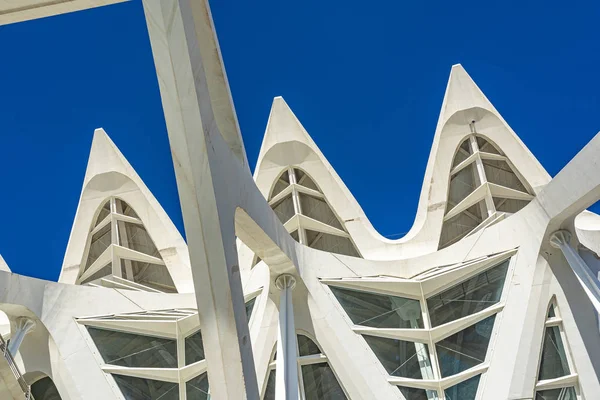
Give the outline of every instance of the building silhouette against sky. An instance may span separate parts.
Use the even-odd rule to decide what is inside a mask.
[[[282,97],[275,97],[253,177],[250,172],[208,6],[201,0],[143,0],[167,124],[186,231],[187,244],[155,198],[103,129],[96,129],[81,194],[58,283],[12,274],[5,262],[0,262],[0,308],[8,317],[0,342],[0,394],[2,399],[70,400],[323,399],[473,400],[478,399],[594,400],[600,397],[599,283],[600,217],[585,210],[600,198],[599,135],[552,179],[460,65],[452,66],[427,167],[414,226],[401,240],[382,237]],[[112,3],[104,0],[0,2],[0,23],[5,24]]]

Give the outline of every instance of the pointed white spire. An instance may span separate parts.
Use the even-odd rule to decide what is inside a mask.
[[[272,107],[270,113],[258,160],[261,160],[266,152],[273,146],[280,143],[295,141],[306,144],[321,154],[317,146],[281,95],[273,99]]]
[[[84,186],[95,176],[107,172],[118,172],[128,176],[132,175],[137,177],[137,175],[132,167],[114,143],[102,128],[99,128],[94,131],[94,134],[84,181]]]
[[[0,256],[0,271],[4,271],[11,272],[11,271],[8,265],[3,258],[1,254]]]
[[[459,111],[477,107],[496,113],[498,112],[466,71],[461,64],[455,64],[452,67],[444,98],[440,118],[440,124],[444,123],[454,114]]]

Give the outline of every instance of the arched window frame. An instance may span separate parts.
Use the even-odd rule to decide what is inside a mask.
[[[283,200],[291,197],[294,209],[294,214],[286,221],[283,224],[287,231],[300,243],[310,247],[321,237],[319,235],[311,244],[306,234],[307,229],[317,232],[321,235],[326,234],[347,238],[351,243],[358,257],[362,257],[356,245],[346,229],[345,224],[331,205],[314,179],[304,170],[296,166],[288,166],[280,173],[270,189],[268,199],[269,205],[273,208]],[[325,202],[340,224],[342,229],[329,225],[306,216],[303,212],[300,198],[301,194],[307,195],[321,200]],[[303,179],[310,179],[319,190],[315,190],[302,185]],[[280,181],[287,185],[284,189],[273,195],[275,188]],[[298,179],[296,170],[302,173],[302,177]],[[287,181],[281,177],[287,176]],[[257,258],[253,265],[259,260]]]
[[[150,264],[166,266],[162,258],[139,252],[128,247],[126,230],[124,224],[128,223],[144,227],[143,222],[128,203],[114,195],[103,201],[96,212],[89,233],[76,284],[88,284],[92,286],[98,286],[99,281],[103,281],[103,277],[91,280],[93,276],[111,264],[112,278],[119,287],[160,293],[162,291],[133,281],[133,274],[131,264],[132,260],[150,263]],[[110,243],[103,251],[101,255],[88,266],[89,252],[95,235],[107,227],[110,226]],[[108,203],[110,211],[105,217],[99,220]],[[134,216],[124,214],[124,205],[128,206]],[[121,260],[124,264],[126,276],[123,276]]]
[[[461,141],[452,159],[453,163],[450,171],[446,196],[447,202],[439,248],[444,248],[478,231],[483,228],[501,220],[509,214],[498,209],[508,200],[531,201],[534,197],[532,188],[509,159],[493,141],[476,131],[475,122],[470,122],[471,133]],[[523,191],[490,182],[485,171],[485,160],[505,162],[526,191]],[[451,186],[452,179],[466,168],[472,168],[474,186],[472,191],[455,204],[450,202]],[[462,214],[471,218],[477,223],[472,229],[456,235],[449,240],[443,236],[444,229],[451,219],[457,217]],[[487,142],[484,146],[491,146],[496,152],[482,151],[479,147],[478,139],[482,139]],[[477,207],[482,219],[468,210],[473,207]],[[456,164],[455,161],[460,152],[466,158]],[[502,199],[499,204],[495,203],[494,199]]]

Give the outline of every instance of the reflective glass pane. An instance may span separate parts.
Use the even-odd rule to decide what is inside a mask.
[[[481,152],[496,154],[500,155],[501,153],[497,148],[485,139],[482,137],[478,136],[476,139],[478,144],[479,150]]]
[[[299,196],[302,214],[318,221],[343,231],[346,231],[330,207],[324,199],[317,198],[300,192]]]
[[[480,379],[480,375],[471,378],[447,389],[445,391],[446,400],[475,400]]]
[[[298,346],[299,350],[299,356],[317,355],[321,353],[320,349],[318,347],[311,339],[304,335],[297,335]]]
[[[279,177],[272,190],[269,200],[271,199],[282,191],[287,187],[289,186],[289,174],[288,170],[284,170],[282,174]]]
[[[405,398],[407,400],[437,400],[438,398],[436,391],[421,389],[413,388],[398,386],[398,388]]]
[[[527,200],[508,199],[504,198],[494,197],[493,200],[497,211],[502,212],[513,214],[519,211],[526,206],[530,202]]]
[[[122,259],[121,261],[122,277],[137,283],[168,293],[176,293],[175,285],[166,266],[136,261]]]
[[[454,206],[458,204],[472,192],[481,184],[474,164],[471,163],[451,177],[450,181],[448,199],[449,204],[447,208],[447,211],[451,210]]]
[[[574,387],[569,387],[567,388],[562,388],[549,390],[545,390],[536,392],[535,400],[577,400],[576,392]]]
[[[110,364],[127,367],[160,368],[177,368],[177,358],[176,341],[174,340],[145,336],[96,328],[88,327],[88,331],[100,353],[105,363]]]
[[[110,213],[110,201],[107,201],[103,206],[100,211],[95,224],[94,223],[94,227],[99,225]]]
[[[499,302],[501,297],[502,292],[510,260],[510,258],[500,264],[480,274],[427,299],[430,319],[433,327],[476,313],[489,307]]]
[[[547,327],[545,332],[540,367],[538,380],[543,380],[556,378],[570,374],[570,370],[568,364],[565,351],[560,333],[559,327],[554,326],[552,327]]]
[[[295,210],[291,194],[272,206],[272,208],[277,216],[284,225],[289,219],[295,215]]]
[[[310,230],[306,229],[307,244],[309,247],[324,251],[356,257],[360,257],[360,256],[353,243],[349,238]]]
[[[46,377],[41,379],[40,379],[31,385],[31,393],[35,400],[61,400],[61,397],[56,387],[50,377]],[[12,398],[8,393],[4,394]]]
[[[551,304],[548,311],[547,318],[552,318],[556,317],[555,311],[554,309],[554,305]]]
[[[363,335],[364,338],[386,370],[390,375],[395,376],[418,379],[433,379],[433,374],[430,361],[428,347],[426,344],[410,342],[406,341]]]
[[[98,271],[80,283],[83,285],[106,276],[112,275],[112,263],[109,263]]]
[[[116,199],[118,213],[135,218],[140,219],[136,212],[133,209],[129,204],[119,199]]]
[[[303,186],[320,192],[319,188],[317,186],[313,180],[305,173],[302,171],[298,169],[294,169],[296,177],[296,181],[298,184]]]
[[[347,399],[333,372],[329,365],[326,363],[321,363],[302,366],[302,374],[305,396],[305,400],[338,400]]]
[[[205,355],[203,345],[201,331],[199,331],[196,333],[191,335],[185,339],[185,357],[186,365],[188,365],[205,359]]]
[[[84,271],[91,266],[96,259],[110,246],[111,242],[111,224],[109,223],[103,227],[97,232],[92,236],[85,267]]]
[[[461,145],[455,156],[454,160],[453,161],[452,168],[456,167],[459,164],[465,160],[469,157],[470,153],[469,138],[461,143]]]
[[[186,392],[188,400],[209,400],[209,384],[208,380],[207,373],[204,373],[199,376],[190,380],[191,381],[186,382]]]
[[[154,257],[161,258],[160,254],[146,230],[142,225],[127,222],[119,221],[118,225],[119,227],[119,244],[122,246]]]
[[[484,159],[482,160],[486,177],[488,182],[496,184],[523,192],[528,194],[528,191],[509,165],[506,161],[500,160],[494,160]]]
[[[256,301],[256,297],[252,298],[252,299],[245,303],[246,313],[247,317],[247,321],[249,322],[251,317],[254,306]]]
[[[119,387],[123,395],[126,400],[179,400],[178,384],[168,382],[117,375],[112,375]]]
[[[263,398],[265,400],[275,400],[275,396],[276,376],[276,370],[274,369],[269,372],[269,373],[264,395]]]
[[[442,377],[447,377],[458,373],[484,362],[493,328],[495,319],[495,315],[483,320],[463,330],[436,343],[436,348]]]
[[[378,294],[330,286],[331,290],[354,324],[378,328],[424,328],[421,310],[419,301],[396,296]]]
[[[482,206],[485,206],[485,201],[482,200],[457,215],[454,216],[443,223],[440,239],[440,249],[449,246],[463,238],[478,226],[483,220],[483,219],[488,217],[487,212],[482,215]],[[448,203],[448,207],[453,207],[452,203]]]

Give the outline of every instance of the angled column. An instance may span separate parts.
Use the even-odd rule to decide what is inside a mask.
[[[560,249],[562,253],[583,287],[585,292],[596,309],[597,312],[600,313],[600,282],[592,273],[585,262],[574,248],[570,245],[571,233],[565,230],[560,230],[553,233],[550,238],[550,242],[553,247]]]
[[[8,345],[8,351],[15,357],[26,335],[31,332],[35,328],[36,324],[32,319],[25,317],[21,317],[16,320],[16,332],[12,335]]]
[[[298,370],[297,363],[297,343],[295,327],[292,297],[292,292],[296,282],[294,277],[287,274],[279,276],[276,280],[276,285],[281,291],[279,314],[279,326],[276,367],[277,368],[276,379],[276,400],[297,400],[299,397]]]
[[[207,0],[143,0],[143,4],[156,68],[174,165],[188,245],[207,365],[211,396],[217,399],[259,399],[259,394],[245,309],[236,245],[236,234],[234,224],[236,205],[230,192],[236,188],[234,176],[241,171],[249,175],[245,153],[231,99]]]

